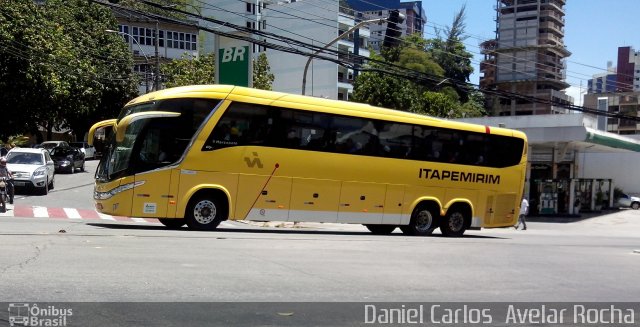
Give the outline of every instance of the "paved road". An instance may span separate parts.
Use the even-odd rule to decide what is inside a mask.
[[[156,224],[141,223],[93,222],[40,218],[3,218],[0,239],[0,288],[4,300],[52,301],[426,301],[636,301],[640,290],[637,278],[640,273],[640,255],[633,252],[640,247],[638,232],[639,212],[627,210],[608,217],[571,224],[531,223],[528,231],[517,231],[510,229],[471,232],[464,238],[424,237],[406,237],[398,233],[390,236],[373,236],[358,226],[317,225],[312,228],[263,228],[231,221],[218,232],[170,231]]]
[[[640,211],[624,210],[608,215],[571,223],[546,223],[530,221],[527,232],[508,229],[470,231],[464,238],[424,237],[407,237],[399,233],[388,236],[373,236],[360,226],[331,224],[267,224],[226,222],[216,232],[197,232],[186,230],[167,230],[153,220],[125,220],[82,217],[92,209],[90,178],[88,174],[58,175],[55,191],[46,196],[25,194],[17,198],[14,215],[0,216],[0,301],[12,302],[163,301],[297,302],[302,301],[408,302],[481,301],[581,301],[638,301],[640,268],[640,232]],[[90,321],[107,322],[117,315],[118,308],[113,308]],[[163,308],[139,308],[162,316]],[[193,316],[200,312],[195,308],[181,308]],[[32,215],[16,213],[31,207]],[[229,308],[215,308],[227,312],[236,312]],[[345,322],[335,318],[335,326]],[[243,322],[252,326],[255,321]]]

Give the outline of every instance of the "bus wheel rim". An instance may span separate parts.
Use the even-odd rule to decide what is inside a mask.
[[[207,224],[211,223],[215,219],[217,210],[215,204],[212,202],[207,200],[205,201],[201,201],[196,204],[193,211],[194,217],[197,222],[201,224]]]
[[[462,230],[462,229],[464,225],[464,217],[461,213],[457,212],[454,212],[450,217],[448,223],[450,230],[456,232]]]
[[[431,214],[428,210],[423,210],[418,213],[418,214],[416,218],[416,222],[415,226],[417,230],[422,231],[426,231],[430,229],[432,225],[433,221],[433,218]]]

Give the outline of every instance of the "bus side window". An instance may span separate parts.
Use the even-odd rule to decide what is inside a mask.
[[[202,150],[207,151],[235,146],[248,145],[262,145],[266,144],[272,121],[269,117],[267,107],[239,102],[235,102],[230,105],[210,134]]]
[[[328,115],[321,113],[317,113],[304,111],[300,111],[280,108],[280,124],[278,128],[280,133],[275,144],[280,147],[296,149],[311,149],[319,151],[323,151],[323,141],[326,130],[328,126]]]

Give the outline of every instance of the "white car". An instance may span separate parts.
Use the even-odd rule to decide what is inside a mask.
[[[95,157],[95,147],[91,145],[90,145],[86,142],[69,142],[70,146],[73,147],[80,149],[84,155],[85,159],[94,159]]]
[[[41,194],[46,195],[50,189],[54,188],[54,181],[55,173],[54,162],[51,158],[47,150],[40,148],[14,148],[8,152],[6,157],[7,161],[7,167],[13,174],[15,187],[31,187],[37,189]]]
[[[624,207],[631,208],[635,210],[639,209],[640,207],[640,197],[630,196],[626,194],[621,194],[621,196],[617,199],[616,204],[616,206],[620,207]]]

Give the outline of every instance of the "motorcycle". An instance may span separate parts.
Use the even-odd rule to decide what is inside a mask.
[[[6,177],[0,177],[0,212],[6,212],[7,208],[7,202],[9,202],[8,185],[7,187],[8,182]]]

